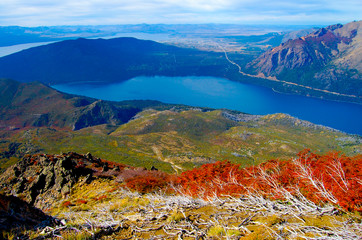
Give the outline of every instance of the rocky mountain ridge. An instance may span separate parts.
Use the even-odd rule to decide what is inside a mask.
[[[295,83],[319,89],[345,94],[354,95],[358,98],[362,97],[361,87],[362,77],[362,27],[361,29],[362,21],[348,23],[344,25],[340,24],[332,25],[318,30],[308,35],[293,40],[289,40],[281,45],[266,52],[252,62],[247,65],[248,71],[268,77],[276,77],[277,79]]]
[[[70,193],[73,186],[83,177],[83,182],[91,182],[93,174],[105,172],[113,170],[115,174],[125,168],[127,165],[109,162],[93,157],[90,153],[82,155],[76,153],[70,152],[59,155],[36,154],[38,155],[27,155],[20,161],[13,166],[7,169],[0,177],[1,188],[4,193],[9,194],[13,194],[21,197],[21,199],[38,208],[45,209],[59,199],[64,198]],[[111,173],[109,177],[113,175]]]

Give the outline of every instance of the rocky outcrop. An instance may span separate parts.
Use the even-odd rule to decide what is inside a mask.
[[[230,111],[223,111],[221,115],[227,119],[238,122],[248,122],[255,121],[259,120],[262,116],[263,115],[254,115],[243,113],[233,113]]]
[[[107,124],[118,125],[122,124],[126,122],[138,113],[141,109],[131,107],[127,108],[120,108],[109,102],[98,100],[81,109],[77,112],[76,117],[74,121],[73,130],[78,130],[82,128],[103,124]]]
[[[6,196],[0,193],[0,230],[4,230],[8,231],[15,228],[24,229],[37,228],[41,228],[54,223],[55,219],[47,215],[40,210],[32,206],[28,203],[16,197],[12,196]]]
[[[362,27],[361,29],[362,21],[349,23],[345,25],[338,24],[322,28],[308,35],[293,40],[289,40],[277,47],[271,49],[252,62],[248,64],[247,69],[255,74],[260,74],[269,77],[276,77],[277,79],[295,83],[319,89],[327,90],[350,95],[362,96],[362,92],[360,86],[362,79]]]
[[[71,191],[73,186],[83,177],[83,181],[91,181],[93,173],[109,171],[111,169],[118,170],[123,169],[125,165],[113,163],[111,164],[103,160],[94,157],[90,154],[83,155],[74,153],[65,153],[67,154],[53,155],[39,154],[25,157],[19,162],[5,171],[0,177],[0,186],[6,194],[17,196],[30,204],[42,209],[45,209],[54,203],[57,199],[66,197]]]

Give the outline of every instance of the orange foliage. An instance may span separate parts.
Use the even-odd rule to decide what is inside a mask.
[[[145,170],[143,171],[135,172],[138,174],[124,180],[127,187],[130,189],[137,191],[141,193],[145,193],[154,192],[163,189],[163,190],[167,190],[167,186],[169,186],[170,182],[173,182],[172,178],[173,177],[163,172],[157,171],[149,171]]]
[[[312,153],[308,150],[304,150],[298,154],[298,158],[287,161],[271,160],[258,166],[241,169],[235,164],[226,161],[203,165],[199,168],[184,172],[179,176],[177,182],[180,188],[181,192],[197,197],[226,196],[224,195],[235,196],[257,193],[272,199],[283,199],[283,194],[286,191],[296,196],[301,194],[308,199],[316,203],[323,203],[328,202],[342,207],[347,210],[351,211],[356,210],[362,212],[362,155],[358,155],[354,157],[348,157],[334,153],[323,155]]]
[[[98,201],[102,201],[106,199],[107,199],[107,195],[102,195],[99,197],[95,199]]]
[[[78,199],[76,202],[77,205],[83,204],[87,204],[88,203],[87,200],[82,199]]]
[[[75,205],[70,202],[70,201],[66,201],[62,203],[62,207],[74,206]]]

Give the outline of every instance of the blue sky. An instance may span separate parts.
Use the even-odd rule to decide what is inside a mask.
[[[114,24],[165,23],[173,24],[178,23],[220,23],[253,24],[324,24],[345,23],[355,20],[362,20],[362,0],[237,0],[0,0],[0,25],[40,26],[49,25],[101,25]]]

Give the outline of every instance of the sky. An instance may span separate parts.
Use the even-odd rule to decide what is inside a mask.
[[[138,24],[142,23],[155,24],[161,23],[170,24],[217,23],[248,24],[271,24],[294,25],[346,23],[355,20],[362,20],[362,0],[0,0],[0,26],[16,25],[23,26],[44,26],[67,25],[102,25],[125,24]]]

